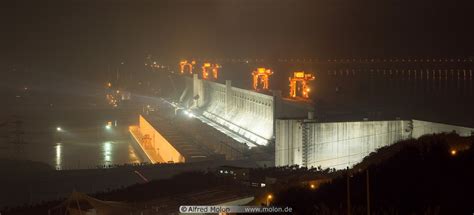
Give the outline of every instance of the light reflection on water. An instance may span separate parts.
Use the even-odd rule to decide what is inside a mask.
[[[62,159],[62,155],[61,154],[62,148],[61,143],[57,143],[55,147],[56,153],[55,168],[58,170],[60,170],[62,166],[61,163]]]
[[[68,127],[67,134],[62,132],[60,137],[54,136],[57,138],[52,144],[49,153],[45,152],[44,144],[35,144],[35,149],[31,149],[31,155],[40,154],[36,160],[43,161],[45,157],[48,163],[54,168],[59,170],[80,169],[103,167],[107,167],[111,165],[120,165],[128,163],[138,163],[142,162],[141,158],[133,149],[132,144],[135,144],[129,136],[128,131],[119,127],[115,127],[106,130],[100,122],[97,126],[91,125],[72,127]]]
[[[113,145],[112,142],[108,141],[108,142],[103,143],[103,148],[104,162],[107,166],[108,165],[113,163],[111,158],[112,150]]]
[[[48,162],[51,166],[57,170],[82,169],[102,167],[106,167],[110,165],[118,165],[144,162],[131,144],[136,144],[126,139],[116,139],[112,141],[82,142],[83,141],[66,140],[59,143],[55,143],[51,149],[52,155]],[[38,148],[37,152],[46,156],[42,148]]]
[[[133,150],[133,141],[128,134],[128,126],[135,123],[138,116],[132,104],[123,109],[112,109],[108,106],[100,106],[103,102],[103,96],[86,99],[90,103],[79,100],[69,103],[63,102],[62,96],[52,98],[49,94],[36,97],[21,98],[23,103],[13,103],[10,109],[0,112],[0,123],[6,118],[23,121],[21,128],[24,134],[22,137],[27,144],[23,145],[21,154],[15,152],[12,144],[3,144],[4,138],[0,137],[0,159],[22,159],[41,162],[49,164],[52,169],[64,170],[73,169],[82,169],[102,167],[106,165],[118,165],[143,162],[140,153]],[[14,124],[0,128],[0,133],[15,129]],[[45,98],[52,99],[51,103],[58,102],[53,105],[42,106]],[[112,122],[110,129],[105,126]],[[58,131],[57,127],[61,127],[61,131]],[[37,105],[25,105],[27,104],[39,104]]]
[[[128,146],[129,161],[132,163],[140,163],[141,160],[140,160],[135,152],[134,148],[133,148],[130,143]]]

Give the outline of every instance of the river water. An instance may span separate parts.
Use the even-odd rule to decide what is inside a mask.
[[[105,97],[99,96],[91,98],[82,98],[54,103],[44,102],[46,97],[32,93],[32,95],[21,94],[21,97],[9,102],[9,107],[2,111],[0,122],[4,122],[0,131],[2,135],[0,141],[0,158],[15,159],[24,159],[43,162],[48,164],[57,169],[72,169],[95,168],[99,166],[143,162],[144,158],[139,155],[133,142],[128,133],[128,125],[135,124],[138,119],[139,108],[130,105],[122,108],[113,108],[104,102]],[[112,123],[111,128],[105,128],[108,122]]]

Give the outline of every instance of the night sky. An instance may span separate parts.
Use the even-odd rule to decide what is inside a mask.
[[[472,56],[474,44],[472,22],[474,18],[474,7],[470,0],[453,1],[427,0],[409,1],[389,0],[202,0],[6,0],[1,2],[0,13],[1,38],[0,43],[0,70],[5,74],[15,70],[29,77],[43,77],[47,74],[74,75],[89,80],[100,79],[108,65],[124,61],[131,65],[141,65],[147,53],[170,61],[189,56],[218,58],[231,57],[256,57],[260,58],[295,57],[343,57]]]

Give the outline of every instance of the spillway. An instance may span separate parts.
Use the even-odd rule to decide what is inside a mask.
[[[244,138],[252,144],[261,145],[265,145],[274,139],[274,119],[282,117],[302,117],[307,116],[308,112],[313,110],[312,104],[305,102],[301,102],[283,99],[281,95],[281,91],[273,91],[259,92],[233,87],[232,83],[229,79],[223,84],[199,79],[196,73],[192,78],[185,78],[186,86],[181,97],[181,102],[190,109],[195,110],[208,120],[228,129]]]

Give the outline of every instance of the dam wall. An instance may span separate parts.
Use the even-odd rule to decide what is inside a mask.
[[[418,138],[422,136],[427,134],[431,134],[447,132],[455,132],[461,136],[469,136],[473,134],[474,130],[473,128],[471,128],[460,126],[446,124],[440,123],[432,122],[417,120],[412,120],[413,124],[413,129],[412,138]]]
[[[230,81],[226,81],[226,85],[207,81],[203,81],[206,91],[206,98],[211,98],[206,101],[203,114],[205,117],[210,119],[259,144],[264,144],[273,137],[273,116],[274,112],[273,105],[273,97],[268,95],[232,87]]]
[[[196,109],[205,117],[229,129],[254,143],[261,145],[265,145],[274,138],[274,119],[278,117],[283,117],[287,116],[296,117],[306,117],[308,111],[312,109],[311,105],[303,102],[294,102],[282,99],[280,91],[262,93],[254,91],[233,87],[231,81],[227,80],[225,84],[199,79],[196,73],[191,80],[186,80],[186,88],[181,98],[185,98],[186,89],[193,89],[192,96],[192,101],[183,101],[188,107]]]
[[[185,162],[185,158],[166,138],[149,122],[140,114],[139,121],[139,129],[142,137],[146,137],[147,141],[141,143],[143,148],[154,151],[159,157],[162,162],[183,163]],[[147,153],[151,155],[154,153]],[[159,160],[158,158],[154,160]]]
[[[417,138],[423,135],[428,134],[447,132],[455,132],[463,136],[469,136],[474,132],[474,128],[470,128],[430,122],[415,120],[370,121],[346,122],[318,122],[310,120],[282,120],[278,119],[276,125],[275,165],[280,166],[295,165],[309,167],[307,168],[315,167],[343,169],[358,163],[366,156],[384,146],[390,145],[398,141],[413,138]]]

